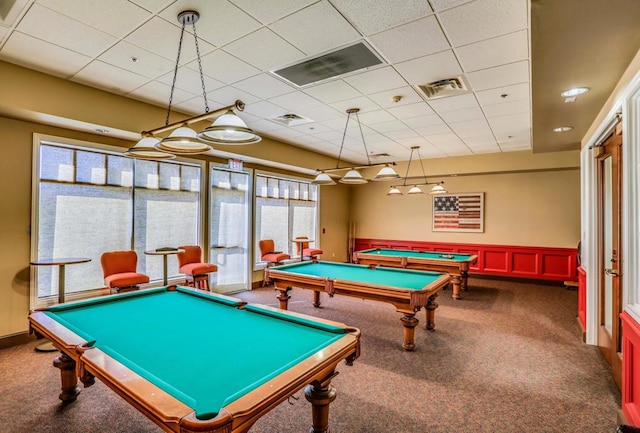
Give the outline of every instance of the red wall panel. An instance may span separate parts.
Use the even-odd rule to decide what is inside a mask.
[[[582,328],[582,331],[585,332],[586,330],[586,272],[581,266],[578,270],[578,320]]]
[[[355,251],[376,248],[389,248],[428,251],[459,252],[459,253],[476,254],[478,258],[477,262],[470,266],[470,273],[560,281],[578,281],[577,264],[577,250],[573,248],[556,248],[548,247],[468,244],[416,241],[355,238]]]
[[[640,326],[627,312],[623,312],[620,316],[622,323],[622,346],[623,355],[622,388],[622,409],[627,423],[633,425],[640,425],[640,338]],[[639,362],[634,361],[638,358]]]

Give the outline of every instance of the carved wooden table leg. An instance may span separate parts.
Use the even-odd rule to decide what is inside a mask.
[[[464,291],[466,291],[468,286],[468,271],[466,270],[462,270],[461,273],[461,289]]]
[[[313,424],[308,433],[329,433],[329,404],[336,399],[336,391],[330,384],[331,378],[335,376],[333,372],[329,377],[322,382],[316,381],[313,382],[305,388],[305,397],[312,405],[312,420]]]
[[[78,384],[78,380],[76,374],[76,362],[70,357],[64,353],[62,353],[54,359],[53,363],[54,367],[59,368],[61,372],[61,389],[62,391],[58,398],[65,402],[72,402],[76,400],[81,389]]]
[[[291,287],[287,287],[283,289],[276,286],[276,290],[280,292],[277,298],[279,301],[279,308],[283,310],[287,310],[288,308],[288,301],[291,297],[288,292],[291,290]]]
[[[452,275],[451,277],[452,293],[452,298],[455,299],[461,299],[460,290],[461,292],[461,282],[462,280],[460,275]]]
[[[405,312],[403,317],[400,320],[404,328],[403,336],[404,340],[402,346],[404,350],[411,351],[415,350],[414,336],[415,332],[415,328],[419,323],[418,319],[415,318],[415,311],[413,314]]]
[[[435,311],[439,305],[435,301],[437,294],[430,296],[425,307],[426,318],[425,329],[430,330],[435,330]]]
[[[314,290],[313,293],[313,306],[317,308],[319,308],[321,303],[320,298],[320,292]]]

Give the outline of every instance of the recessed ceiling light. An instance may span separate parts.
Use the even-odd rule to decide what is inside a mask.
[[[571,126],[560,126],[562,127],[557,127],[552,130],[555,132],[565,132],[570,131],[574,128]]]
[[[561,93],[561,96],[566,97],[570,97],[580,95],[589,91],[590,89],[587,87],[574,87],[576,88],[571,88],[566,90]]]

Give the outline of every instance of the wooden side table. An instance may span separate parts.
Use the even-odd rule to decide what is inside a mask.
[[[167,259],[168,255],[182,253],[185,251],[182,249],[172,249],[170,250],[153,250],[145,251],[145,255],[159,255],[163,256],[163,285],[166,286],[168,285]]]

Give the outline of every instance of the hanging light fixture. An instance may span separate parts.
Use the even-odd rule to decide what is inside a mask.
[[[391,180],[401,178],[393,168],[396,162],[388,163],[372,164],[369,155],[360,122],[358,116],[359,108],[351,108],[346,111],[348,115],[344,131],[337,161],[336,167],[327,169],[319,169],[318,173],[312,183],[320,185],[336,185],[335,180],[327,173],[347,171],[345,175],[339,180],[340,183],[347,184],[363,184],[369,182],[362,175],[359,170],[371,167],[382,167],[376,175],[371,180],[376,181]],[[341,157],[344,146],[347,129],[352,114],[355,114],[367,159],[367,164],[365,165],[346,167],[340,167]]]
[[[424,194],[423,190],[420,188],[421,186],[434,185],[429,194],[442,194],[447,193],[446,189],[441,185],[445,182],[428,182],[424,168],[423,162],[419,150],[420,146],[413,146],[411,149],[410,158],[408,163],[406,173],[402,185],[392,185],[386,195],[394,196],[405,195],[400,188],[408,187],[407,182],[409,172],[413,158],[414,149],[415,150],[420,161],[421,168],[424,182],[411,185],[409,189],[406,193],[406,195],[417,195]]]
[[[210,144],[241,145],[256,143],[261,140],[233,111],[244,111],[244,103],[238,100],[232,105],[209,112],[196,28],[196,23],[199,19],[199,13],[192,10],[179,12],[177,18],[182,26],[176,62],[167,111],[165,126],[142,132],[142,138],[137,144],[123,154],[128,157],[144,159],[174,159],[176,154],[189,155],[200,154],[213,150]],[[192,25],[205,109],[205,113],[170,124],[169,121],[185,30],[187,23]],[[201,132],[197,132],[188,125],[218,116],[217,117],[211,125]],[[156,135],[170,131],[169,137],[161,138]]]

